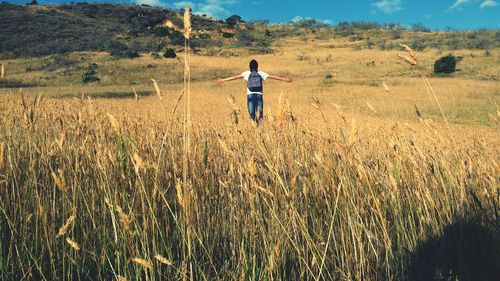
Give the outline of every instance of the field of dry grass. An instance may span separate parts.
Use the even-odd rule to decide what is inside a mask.
[[[499,275],[498,266],[500,121],[499,50],[493,50],[489,56],[480,51],[455,51],[464,58],[452,77],[431,77],[432,64],[440,55],[434,49],[418,54],[420,65],[413,68],[396,57],[400,52],[331,47],[342,42],[298,39],[278,43],[276,54],[257,56],[263,71],[294,77],[294,83],[265,82],[265,122],[258,127],[247,120],[244,82],[216,85],[214,78],[243,72],[252,56],[242,51],[234,58],[192,55],[191,138],[188,152],[183,142],[183,101],[178,102],[182,87],[183,60],[155,60],[146,54],[135,60],[110,60],[105,54],[79,53],[66,57],[74,62],[74,70],[25,70],[41,68],[50,58],[5,61],[7,78],[36,85],[21,90],[0,88],[0,222],[0,274],[7,279],[188,280],[425,280],[458,276],[459,280],[484,280]],[[95,62],[101,82],[89,85],[79,84],[82,67]],[[427,91],[422,74],[428,77],[437,98]],[[158,98],[150,78],[157,80],[163,96]],[[135,101],[132,86],[142,96]],[[228,95],[235,95],[236,104],[228,102]],[[450,126],[445,124],[438,101]]]

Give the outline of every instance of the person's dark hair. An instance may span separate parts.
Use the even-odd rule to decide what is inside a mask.
[[[257,71],[258,69],[258,62],[255,60],[251,60],[249,66],[250,70],[253,71]]]

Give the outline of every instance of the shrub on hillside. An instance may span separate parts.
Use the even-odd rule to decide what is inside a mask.
[[[249,30],[244,29],[240,29],[236,31],[237,44],[235,45],[242,47],[247,47],[251,46],[255,39],[254,37]]]
[[[414,50],[417,51],[421,51],[425,50],[429,43],[426,39],[427,38],[416,38],[410,43],[410,47]]]
[[[169,35],[170,33],[168,28],[164,27],[157,27],[153,29],[153,34],[157,37],[165,37]]]
[[[212,39],[208,37],[209,38],[193,38],[191,41],[191,47],[194,49],[213,48],[214,47],[222,47],[223,43],[222,40]]]
[[[176,58],[177,56],[174,49],[170,48],[166,49],[163,55],[166,58]]]
[[[151,54],[150,52],[151,58],[156,59],[161,59],[160,53],[159,55],[157,52],[152,52]]]
[[[98,77],[97,76],[95,68],[95,64],[93,64],[89,66],[82,75],[81,79],[82,83],[88,83],[100,81],[100,78]]]
[[[243,23],[244,22],[240,16],[236,15],[233,15],[231,16],[225,20],[226,24],[231,27],[232,27],[239,23]]]
[[[122,59],[132,59],[140,57],[139,53],[136,51],[128,50],[124,50],[126,51],[114,51],[110,52],[111,56],[115,58]]]
[[[455,72],[457,63],[460,61],[460,58],[450,54],[448,55],[440,58],[435,62],[434,67],[434,73],[437,74],[449,74]]]
[[[169,37],[170,41],[173,45],[183,46],[184,44],[184,36],[181,32],[175,31],[171,31],[171,32],[168,37]]]

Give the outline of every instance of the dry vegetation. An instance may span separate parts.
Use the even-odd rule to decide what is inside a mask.
[[[76,75],[41,71],[24,72],[27,64],[42,63],[43,59],[6,61],[10,79],[46,85],[22,90],[1,90],[0,117],[0,274],[6,279],[189,280],[426,280],[456,276],[461,280],[484,280],[499,275],[498,262],[500,147],[499,123],[498,49],[489,57],[478,51],[456,51],[465,56],[460,73],[448,78],[428,78],[437,97],[428,95],[425,74],[429,73],[437,51],[432,50],[419,54],[419,66],[411,67],[397,58],[400,51],[354,51],[350,48],[329,48],[335,41],[305,41],[299,39],[280,42],[283,54],[258,56],[264,71],[293,75],[296,83],[289,85],[266,83],[266,121],[258,127],[247,121],[243,84],[221,87],[207,80],[244,69],[250,57],[243,52],[235,58],[192,56],[191,72],[180,60],[160,61],[144,56],[136,60],[113,61],[100,54],[85,53],[68,55],[96,60],[102,83],[85,86],[72,84]],[[193,76],[192,91],[182,78],[182,73]],[[450,126],[444,123],[438,101]],[[145,66],[154,63],[158,66],[149,71]],[[154,94],[156,86],[161,92],[161,99]]]

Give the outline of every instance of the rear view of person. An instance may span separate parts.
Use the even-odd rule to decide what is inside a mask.
[[[250,117],[253,121],[261,122],[263,118],[263,81],[269,78],[270,79],[291,83],[293,80],[288,77],[281,77],[269,74],[258,70],[258,63],[256,60],[252,60],[249,65],[250,70],[246,71],[239,75],[234,76],[216,80],[220,84],[230,81],[241,79],[247,80],[247,93],[248,109]],[[258,120],[256,114],[258,110],[259,116]]]

